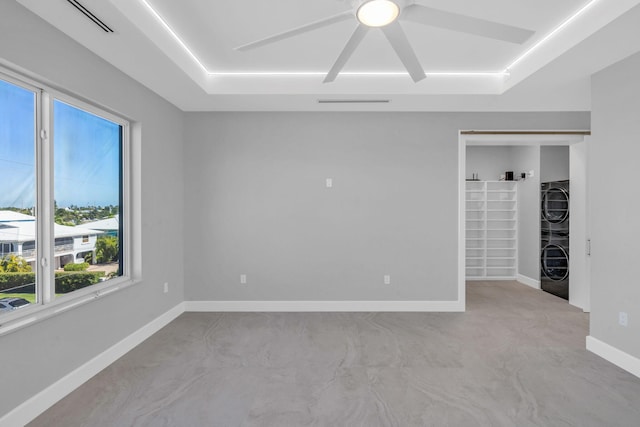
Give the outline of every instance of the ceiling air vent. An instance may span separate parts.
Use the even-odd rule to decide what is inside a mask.
[[[388,103],[391,101],[388,99],[318,99],[318,103],[323,104],[350,104],[371,103]]]
[[[110,33],[115,32],[100,19],[84,6],[76,0],[67,0],[68,2],[89,19],[96,25],[105,32]]]

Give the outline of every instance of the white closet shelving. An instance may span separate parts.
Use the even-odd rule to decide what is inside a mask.
[[[473,280],[515,279],[517,272],[517,181],[466,181],[466,279]]]

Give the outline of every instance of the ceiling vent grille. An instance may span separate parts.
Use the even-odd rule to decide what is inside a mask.
[[[318,99],[318,103],[323,104],[349,104],[370,103],[388,103],[391,101],[388,99]]]
[[[109,33],[113,33],[114,31],[100,19],[94,14],[79,2],[76,0],[67,0],[68,2],[89,19],[96,25],[105,32]]]

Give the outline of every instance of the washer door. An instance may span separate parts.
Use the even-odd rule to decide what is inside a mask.
[[[569,257],[565,249],[559,245],[549,244],[542,249],[541,256],[541,270],[545,277],[554,281],[561,281],[566,279],[569,274]]]
[[[543,218],[549,222],[557,224],[566,221],[569,216],[569,194],[565,189],[557,187],[552,187],[542,193],[541,210]]]

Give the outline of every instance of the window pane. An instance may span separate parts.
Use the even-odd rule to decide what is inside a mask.
[[[35,121],[36,96],[34,92],[0,79],[0,180],[2,187],[0,194],[0,315],[4,314],[36,302],[36,273],[35,265],[36,255],[35,184],[36,180],[35,163]]]
[[[56,295],[67,293],[122,275],[121,232],[122,170],[121,166],[122,140],[122,127],[118,124],[60,101],[55,100],[53,113],[54,159],[55,241]]]

